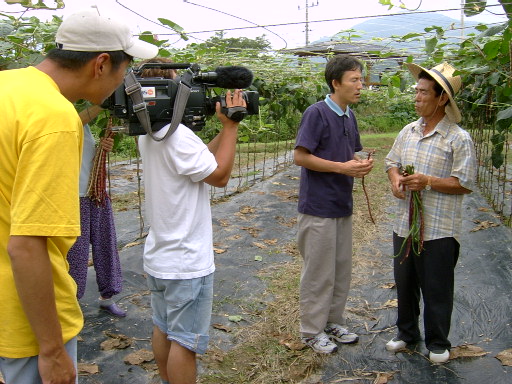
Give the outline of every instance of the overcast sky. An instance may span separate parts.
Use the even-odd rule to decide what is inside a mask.
[[[305,45],[306,35],[305,31],[306,11],[309,24],[309,42],[314,41],[322,37],[331,36],[342,30],[350,29],[356,24],[366,20],[368,16],[384,15],[401,11],[397,6],[390,10],[379,4],[378,0],[309,0],[305,0],[143,0],[65,0],[66,8],[61,10],[38,10],[27,13],[42,19],[49,19],[53,14],[64,16],[92,4],[98,4],[100,11],[118,16],[129,22],[134,34],[149,30],[163,38],[167,38],[177,47],[182,47],[187,44],[172,35],[168,36],[163,34],[173,32],[158,25],[158,18],[166,18],[182,26],[186,32],[191,34],[189,42],[200,42],[213,35],[215,30],[225,29],[225,37],[246,37],[253,38],[265,34],[274,49],[292,48]],[[460,9],[462,0],[401,0],[409,9],[426,11],[456,9]],[[481,15],[464,19],[486,23],[493,23],[507,20],[504,16],[495,15],[485,10]],[[9,5],[0,0],[0,13],[4,12],[16,15],[25,8],[18,5]],[[439,12],[460,21],[461,10]],[[501,6],[487,8],[495,13],[503,13]],[[497,0],[487,0],[488,5],[499,4]],[[263,28],[247,28],[256,26],[267,26],[267,30]],[[44,0],[48,6],[54,3],[50,0]]]

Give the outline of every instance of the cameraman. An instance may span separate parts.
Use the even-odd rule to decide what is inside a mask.
[[[76,285],[69,273],[66,255],[80,233],[78,189],[83,136],[82,123],[72,103],[84,98],[98,105],[114,91],[122,81],[126,70],[134,57],[149,58],[155,56],[158,49],[152,45],[133,38],[128,26],[100,14],[98,10],[89,9],[66,17],[56,33],[57,47],[49,52],[41,63],[31,67],[0,72],[0,176],[0,312],[3,316],[0,331],[0,370],[7,384],[38,383],[69,384],[77,382],[77,336],[83,326],[83,318],[76,296]]]
[[[219,134],[206,146],[189,128],[180,124],[174,133],[162,141],[156,141],[147,135],[139,137],[139,148],[143,161],[146,213],[150,227],[144,250],[144,269],[148,274],[148,285],[151,291],[151,302],[153,313],[153,324],[152,347],[163,383],[188,384],[196,382],[196,353],[203,354],[207,349],[213,298],[213,273],[215,269],[212,234],[212,221],[208,186],[223,187],[227,185],[234,161],[237,137],[238,122],[231,120],[221,112],[220,102],[216,104],[216,114],[223,127]],[[226,97],[226,107],[246,106],[240,89],[233,92],[228,91]],[[154,133],[158,137],[164,137],[169,125]],[[165,77],[175,77],[172,73]]]

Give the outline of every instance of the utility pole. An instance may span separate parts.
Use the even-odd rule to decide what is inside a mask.
[[[309,44],[309,30],[310,32],[309,25],[309,19],[308,12],[309,8],[311,8],[319,5],[319,1],[317,0],[315,5],[313,2],[309,5],[308,4],[308,0],[305,0],[305,17],[306,15],[305,22],[305,34],[306,44],[304,45],[308,46]],[[298,10],[301,10],[301,8],[302,7],[298,6]]]
[[[464,0],[461,0],[461,40],[464,40],[464,7],[465,3]]]

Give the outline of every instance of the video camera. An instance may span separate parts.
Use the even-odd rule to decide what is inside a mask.
[[[179,87],[185,84],[190,90],[183,112],[182,123],[194,131],[200,131],[205,125],[206,117],[215,114],[216,102],[221,102],[222,110],[227,116],[236,121],[240,121],[246,115],[259,114],[259,96],[257,91],[244,91],[243,96],[247,105],[246,109],[240,108],[228,111],[225,107],[225,95],[213,95],[213,88],[240,89],[249,87],[252,83],[253,75],[249,69],[239,66],[233,66],[217,67],[214,72],[201,72],[199,65],[184,63],[146,63],[134,69],[135,80],[140,84],[140,91],[149,116],[151,131],[155,132],[171,122],[176,106],[175,102]],[[128,122],[127,134],[133,136],[146,134],[147,132],[139,118],[138,112],[139,106],[134,104],[123,84],[102,104],[103,108],[111,110],[114,116],[122,119]],[[172,79],[157,77],[141,77],[143,70],[149,68],[185,70],[183,74]]]

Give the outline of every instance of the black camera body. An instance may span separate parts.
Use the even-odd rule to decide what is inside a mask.
[[[213,95],[214,91],[212,88],[248,88],[252,82],[252,73],[244,67],[218,67],[215,72],[202,73],[198,64],[176,63],[147,63],[133,70],[137,81],[141,87],[142,96],[146,106],[151,124],[151,129],[154,133],[171,122],[174,113],[176,96],[181,82],[185,83],[191,89],[183,113],[182,123],[194,131],[200,131],[205,125],[206,117],[215,114],[216,108],[216,102],[220,102],[224,95]],[[103,104],[103,108],[111,110],[114,116],[125,120],[128,124],[127,134],[132,136],[147,134],[133,107],[133,102],[125,90],[125,85],[121,85]],[[147,68],[172,69],[185,69],[185,73],[172,79],[153,77],[141,78],[141,72]],[[247,104],[247,115],[259,114],[259,96],[257,91],[244,91],[243,96]]]

